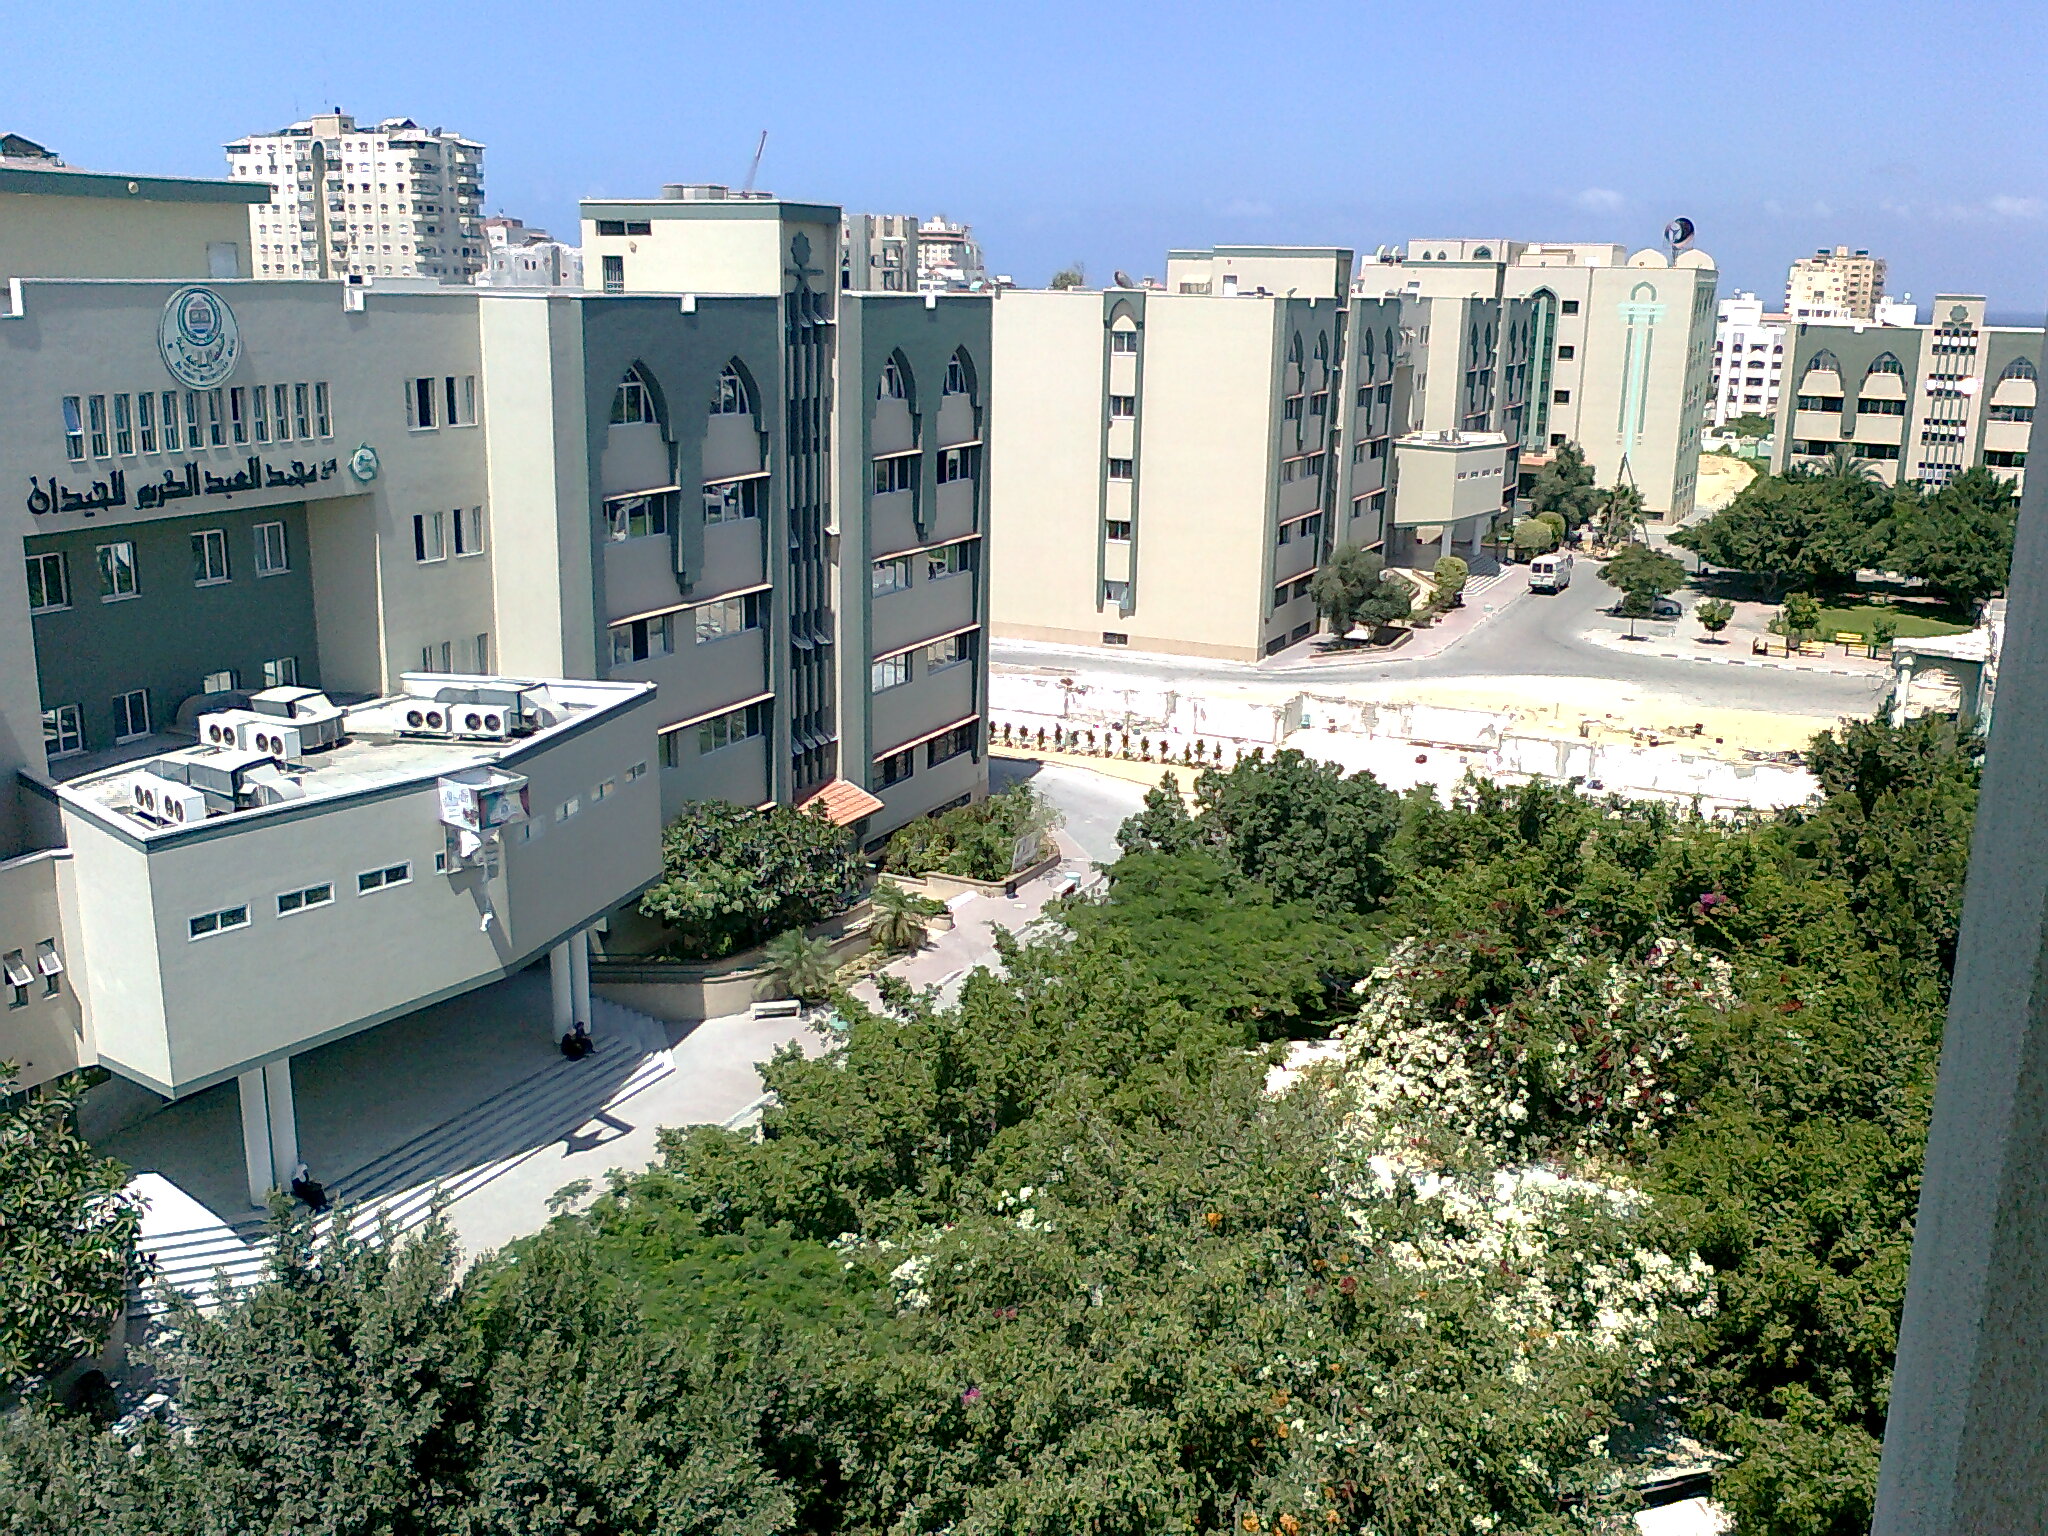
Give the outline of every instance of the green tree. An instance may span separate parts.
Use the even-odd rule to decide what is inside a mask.
[[[1061,291],[1085,287],[1086,280],[1083,263],[1077,260],[1055,273],[1048,284],[1049,288],[1055,291]]]
[[[893,834],[884,852],[884,864],[889,870],[905,874],[946,873],[987,881],[1003,880],[1012,872],[1020,844],[1035,854],[1061,821],[1056,809],[1028,785],[1022,783],[977,802],[913,821]]]
[[[1370,589],[1357,609],[1357,622],[1369,630],[1375,632],[1407,620],[1413,611],[1416,590],[1408,581],[1390,570]]]
[[[1361,609],[1373,600],[1386,577],[1382,557],[1358,544],[1340,544],[1311,579],[1310,595],[1330,634],[1341,642],[1360,621]]]
[[[1717,638],[1732,620],[1735,611],[1732,603],[1722,599],[1709,598],[1696,603],[1693,609],[1693,616],[1711,637]]]
[[[1287,748],[1269,757],[1257,754],[1241,759],[1228,772],[1207,771],[1196,782],[1197,826],[1205,841],[1216,847],[1247,877],[1262,882],[1281,900],[1302,902],[1326,911],[1369,912],[1383,901],[1393,888],[1392,844],[1399,822],[1397,797],[1368,772],[1345,774],[1341,768]]]
[[[1199,836],[1176,777],[1169,772],[1145,794],[1141,811],[1125,819],[1117,834],[1118,847],[1125,853],[1155,852],[1173,855],[1187,852],[1198,844]]]
[[[1992,471],[1980,466],[1964,472],[1903,514],[1891,555],[1896,566],[1907,574],[1921,577],[1951,602],[1968,607],[2004,590],[2009,576],[2018,505],[2009,484]]]
[[[762,960],[772,980],[791,996],[808,1003],[820,1001],[829,994],[835,974],[828,940],[808,936],[796,928],[775,936],[762,946]]]
[[[117,1161],[97,1155],[77,1129],[76,1115],[83,1091],[77,1079],[63,1079],[24,1091],[15,1091],[16,1069],[10,1062],[0,1065],[0,1270],[0,1387],[12,1389],[103,1347],[135,1270],[134,1244],[143,1214],[139,1200],[125,1191],[127,1172]]]
[[[1611,547],[1630,542],[1638,536],[1645,520],[1645,503],[1641,492],[1634,484],[1618,483],[1604,494],[1598,515],[1601,540]]]
[[[717,800],[688,803],[662,834],[663,878],[641,897],[640,911],[668,925],[670,953],[685,959],[719,958],[746,949],[781,930],[809,926],[851,906],[867,874],[854,836],[819,814],[778,806],[759,811]]]
[[[1721,430],[1731,435],[1754,439],[1770,437],[1774,429],[1774,422],[1769,416],[1758,413],[1745,413],[1724,423]]]
[[[1777,626],[1791,644],[1797,646],[1819,631],[1821,620],[1821,607],[1817,599],[1809,594],[1796,592],[1787,595],[1781,607]]]
[[[1555,550],[1560,542],[1559,533],[1552,522],[1541,518],[1532,517],[1518,520],[1514,523],[1512,535],[1514,551],[1518,558],[1526,559]]]
[[[1458,606],[1469,578],[1469,564],[1461,558],[1448,554],[1440,557],[1434,564],[1432,575],[1439,601],[1446,607]]]
[[[1757,477],[1742,489],[1729,505],[1709,517],[1674,530],[1670,542],[1694,552],[1713,565],[1750,573],[1773,595],[1795,586],[1823,592],[1838,589],[1853,580],[1858,570],[1883,561],[1888,547],[1893,498],[1881,486],[1855,478],[1781,475]]]
[[[1529,502],[1533,514],[1557,513],[1566,525],[1562,532],[1582,526],[1593,518],[1601,499],[1593,473],[1577,443],[1567,443],[1559,446],[1537,474],[1531,487]]]
[[[877,882],[870,896],[872,919],[870,932],[876,945],[887,952],[909,952],[922,948],[927,937],[929,919],[944,910],[942,904],[912,892],[893,881],[884,879]]]
[[[1601,579],[1620,593],[1622,613],[1630,619],[1630,635],[1635,635],[1635,621],[1654,612],[1656,600],[1681,587],[1685,580],[1685,568],[1673,557],[1639,543],[1631,543],[1615,554],[1601,569]]]

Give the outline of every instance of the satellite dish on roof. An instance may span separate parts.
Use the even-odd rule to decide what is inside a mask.
[[[1118,268],[1113,274],[1113,279],[1117,288],[1129,289],[1137,286],[1127,273]]]
[[[1666,227],[1664,233],[1668,244],[1674,248],[1690,243],[1695,231],[1694,223],[1688,218],[1680,217],[1671,221]]]

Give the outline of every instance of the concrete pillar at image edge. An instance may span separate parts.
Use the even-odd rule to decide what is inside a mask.
[[[299,1159],[289,1058],[281,1058],[241,1074],[238,1079],[246,1174],[251,1205],[264,1208],[271,1190],[287,1188]]]
[[[2048,1112],[2048,514],[2048,474],[2029,474],[2019,517],[1997,699],[1976,822],[1886,1427],[1873,1536],[1997,1536],[2048,1531]],[[2035,421],[2030,448],[2037,464],[2048,446],[2042,419]]]
[[[574,995],[573,962],[571,958],[571,941],[565,940],[552,948],[549,955],[552,1002],[552,1018],[553,1038],[558,1040],[572,1032],[574,1019]]]
[[[592,1023],[590,980],[590,952],[588,931],[583,931],[573,936],[569,942],[571,958],[573,990],[572,1007],[575,1023],[588,1029]]]

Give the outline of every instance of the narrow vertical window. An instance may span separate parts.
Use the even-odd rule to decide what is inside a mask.
[[[85,456],[85,438],[81,397],[62,397],[62,408],[67,458],[74,461],[82,460]]]
[[[316,382],[313,387],[315,424],[317,435],[322,438],[331,437],[332,431],[329,398],[329,385],[324,382]]]
[[[250,441],[248,414],[247,390],[238,387],[228,390],[228,403],[233,443],[243,445]]]
[[[303,383],[293,385],[294,409],[294,420],[297,436],[302,440],[311,438],[309,406],[309,386]]]
[[[251,428],[254,442],[265,445],[270,441],[269,418],[269,388],[264,386],[257,386],[252,390],[251,407]]]
[[[166,391],[161,394],[163,447],[166,452],[179,452],[183,445],[180,422],[179,397],[177,391]]]
[[[136,420],[140,451],[146,454],[158,452],[158,441],[155,423],[155,395],[150,392],[141,392],[135,398]]]
[[[131,418],[131,397],[125,393],[113,395],[114,452],[119,455],[131,455],[134,451],[134,442]]]
[[[91,455],[96,458],[107,456],[109,447],[106,397],[101,394],[88,397],[87,404]]]
[[[273,396],[275,431],[277,441],[286,442],[292,439],[289,404],[289,387],[285,385],[275,385],[272,392]]]
[[[186,447],[194,452],[206,445],[200,419],[200,401],[197,393],[186,392],[183,398]]]

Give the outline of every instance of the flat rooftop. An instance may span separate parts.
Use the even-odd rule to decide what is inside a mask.
[[[432,674],[405,677],[407,691],[339,706],[343,735],[339,743],[288,760],[268,758],[263,753],[203,745],[184,733],[165,733],[127,746],[124,761],[94,765],[55,784],[58,799],[141,840],[174,838],[196,828],[251,821],[270,814],[436,780],[468,770],[492,768],[575,732],[588,722],[652,695],[653,684]],[[133,807],[133,781],[158,763],[188,763],[223,772],[264,763],[263,782],[293,785],[286,798],[231,810],[212,810],[201,823],[165,824],[145,817]],[[533,711],[534,728],[502,739],[416,734],[406,728],[409,715],[425,715],[442,694],[473,690],[521,695]],[[285,716],[267,716],[271,725],[289,729],[296,721]],[[452,707],[466,712],[494,707],[457,701]],[[244,710],[224,700],[217,713]],[[53,779],[65,765],[62,759],[51,766]]]

